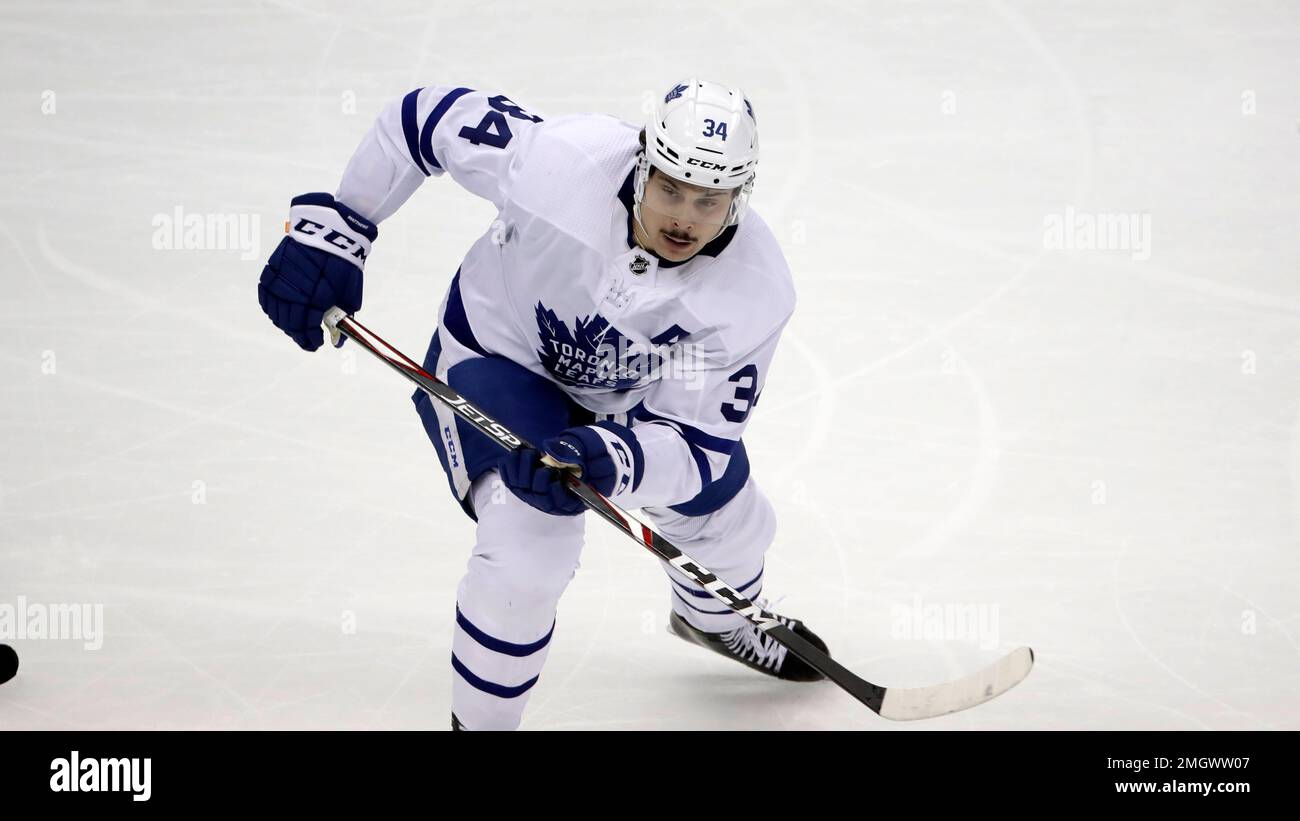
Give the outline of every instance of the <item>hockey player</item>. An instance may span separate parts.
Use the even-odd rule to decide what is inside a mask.
[[[508,454],[420,391],[412,398],[456,498],[477,524],[475,546],[458,589],[453,642],[453,728],[515,729],[547,656],[558,600],[577,567],[584,534],[584,507],[551,465],[562,462],[623,508],[638,508],[668,538],[752,600],[763,588],[763,557],[775,534],[774,510],[750,476],[742,435],[759,399],[779,337],[796,303],[790,272],[771,230],[747,207],[759,154],[755,111],[740,89],[691,78],[675,84],[657,104],[644,129],[599,113],[546,118],[500,94],[450,87],[418,88],[386,108],[355,151],[336,193],[299,195],[290,206],[290,233],[271,256],[259,282],[259,301],[270,320],[309,352],[322,346],[321,314],[335,304],[352,314],[361,308],[363,269],[381,224],[430,176],[445,175],[497,206],[498,217],[467,254],[450,283],[423,366],[538,447]],[[666,563],[673,633],[776,678],[815,681],[821,675]],[[822,650],[826,645],[799,620],[780,618]]]

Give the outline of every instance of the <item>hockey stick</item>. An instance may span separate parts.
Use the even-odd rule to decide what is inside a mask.
[[[718,578],[650,528],[617,507],[589,485],[567,470],[563,475],[568,486],[594,512],[616,526],[642,546],[703,586],[710,594],[762,630],[879,715],[892,720],[910,720],[934,717],[972,707],[996,697],[1026,678],[1034,661],[1032,649],[1021,646],[990,666],[967,677],[932,686],[916,688],[883,687],[860,678]],[[498,444],[510,451],[532,446],[378,336],[336,307],[325,313],[323,323],[337,346],[341,334],[356,342]]]

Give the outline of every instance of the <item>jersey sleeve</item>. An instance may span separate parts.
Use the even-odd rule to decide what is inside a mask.
[[[448,173],[462,187],[502,208],[511,165],[523,154],[542,118],[504,96],[462,87],[434,86],[414,90],[385,107],[358,147],[345,171],[335,198],[377,223],[394,213],[428,177]]]
[[[628,431],[618,432],[636,458],[625,461],[631,473],[619,500],[631,508],[679,504],[695,497],[711,482],[722,477],[759,400],[785,321],[778,327],[757,346],[738,355],[704,354],[701,362],[692,366],[687,355],[685,366],[661,379],[636,411],[636,424]],[[616,434],[609,426],[602,433],[611,447]]]

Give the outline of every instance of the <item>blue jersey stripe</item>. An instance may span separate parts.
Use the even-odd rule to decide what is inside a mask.
[[[709,485],[712,480],[711,467],[707,456],[701,449],[691,442],[687,441],[688,448],[697,465],[701,480],[701,492]]]
[[[424,159],[434,167],[442,170],[443,167],[434,154],[432,148],[432,137],[434,129],[450,107],[462,96],[472,92],[472,89],[461,87],[448,92],[437,104],[424,124],[420,137],[420,152]]]
[[[738,441],[715,436],[680,421],[658,415],[648,410],[642,405],[638,405],[633,412],[638,420],[667,422],[677,426],[680,430],[683,437],[690,443],[699,447],[716,452],[729,455],[736,447]]]
[[[743,488],[749,477],[749,464],[743,442],[741,442],[731,457],[723,475],[713,482],[692,499],[678,505],[670,505],[670,509],[682,515],[691,517],[707,515],[719,509],[733,499]]]
[[[419,88],[407,94],[404,98],[402,103],[401,118],[404,136],[408,152],[412,159],[423,173],[427,176],[431,175],[421,158],[419,149],[418,104],[418,97],[424,88]]]
[[[460,270],[458,269],[449,288],[447,303],[443,318],[443,326],[457,342],[482,356],[489,356],[488,352],[481,345],[476,338],[468,321],[464,306],[459,284]]]

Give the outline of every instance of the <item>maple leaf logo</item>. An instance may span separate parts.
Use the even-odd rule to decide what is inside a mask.
[[[556,380],[567,385],[626,390],[636,386],[645,377],[640,368],[629,368],[624,359],[629,347],[626,337],[599,314],[584,318],[575,318],[573,330],[550,309],[538,301],[535,311],[541,347],[536,351],[540,361]]]

